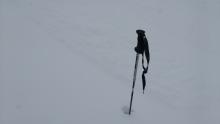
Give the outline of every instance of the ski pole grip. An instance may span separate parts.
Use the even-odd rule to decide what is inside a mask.
[[[143,30],[136,30],[137,36],[138,34],[137,42],[137,46],[135,48],[136,53],[141,54],[144,52],[144,43],[143,38],[145,35],[145,31]]]

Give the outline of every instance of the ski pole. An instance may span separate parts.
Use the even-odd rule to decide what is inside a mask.
[[[144,60],[143,62],[143,56],[146,49],[147,49],[148,52],[148,45],[146,48],[147,40],[144,33],[146,32],[143,30],[136,30],[137,36],[138,34],[137,41],[137,46],[135,48],[136,56],[135,65],[133,79],[133,84],[132,89],[130,102],[129,115],[131,114],[132,103],[133,101],[134,90],[136,78],[137,72],[138,62],[139,58],[139,54],[142,54],[142,65],[144,70],[142,75],[143,89],[144,90],[146,84],[144,74],[147,73],[147,69],[149,68],[145,68],[143,64]]]
[[[139,54],[137,52],[136,56],[135,65],[133,79],[133,84],[132,89],[130,102],[129,115],[131,114],[131,111],[133,99],[134,90],[136,78],[137,72],[138,62],[139,58]]]

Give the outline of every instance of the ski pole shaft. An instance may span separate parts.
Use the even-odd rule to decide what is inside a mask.
[[[138,62],[139,58],[139,54],[137,52],[136,56],[135,65],[133,78],[133,82],[132,89],[130,102],[129,115],[131,114],[131,111],[133,99],[134,90],[136,78],[137,72]]]

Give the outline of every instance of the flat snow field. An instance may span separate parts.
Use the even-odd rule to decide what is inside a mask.
[[[219,76],[220,64],[219,50],[220,14],[220,0],[214,0],[94,0],[0,0],[0,124],[220,124],[220,80]],[[141,75],[141,61],[139,64],[133,104],[132,116],[126,114],[129,104],[135,59],[134,48],[137,43],[135,29],[144,29],[149,42],[151,58],[149,72],[146,76],[147,80],[146,94],[142,94]]]

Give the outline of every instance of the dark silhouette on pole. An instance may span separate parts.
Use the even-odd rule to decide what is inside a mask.
[[[147,39],[145,35],[145,31],[143,30],[136,30],[137,36],[138,34],[137,42],[137,46],[135,48],[136,56],[135,65],[133,78],[133,82],[131,96],[130,102],[129,113],[130,116],[131,112],[132,104],[133,100],[134,90],[136,78],[137,73],[137,69],[138,65],[139,55],[142,54],[142,63],[143,71],[142,76],[143,92],[144,94],[144,91],[146,84],[145,74],[148,72],[148,67],[150,59],[149,48]],[[147,61],[147,67],[144,67],[144,54],[145,54]]]

